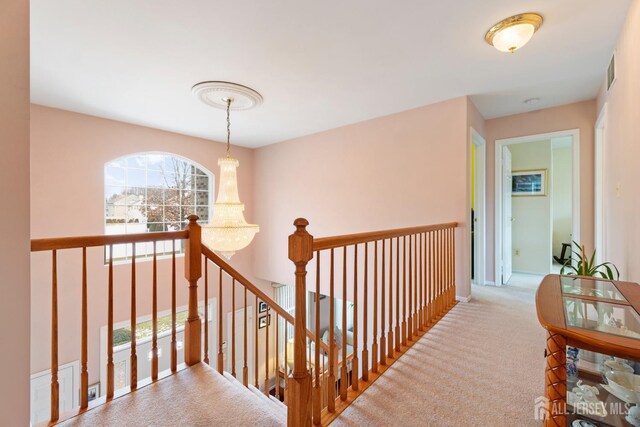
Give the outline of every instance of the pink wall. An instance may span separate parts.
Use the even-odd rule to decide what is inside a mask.
[[[0,18],[0,82],[2,96],[0,100],[0,197],[2,201],[0,212],[0,223],[2,238],[0,242],[0,270],[2,274],[0,306],[2,317],[0,324],[0,335],[3,341],[0,364],[4,368],[0,385],[0,425],[29,425],[29,356],[30,352],[29,333],[30,326],[29,309],[30,305],[29,282],[29,131],[29,0],[3,2]]]
[[[640,95],[640,45],[638,41],[640,37],[640,3],[632,2],[623,28],[616,47],[616,81],[608,93],[602,88],[598,101],[598,111],[606,104],[607,110],[607,117],[605,125],[605,172],[604,177],[605,257],[620,267],[622,279],[640,282],[640,266],[637,255],[640,250],[640,227],[637,222],[640,217],[640,195],[637,189],[637,184],[640,180],[640,169],[637,164],[640,157]]]
[[[447,101],[260,148],[255,151],[254,196],[256,219],[263,229],[255,242],[254,272],[256,276],[276,282],[293,284],[293,263],[287,260],[287,237],[294,229],[292,224],[295,217],[305,217],[310,221],[309,232],[317,237],[418,225],[457,221],[461,227],[457,231],[457,272],[458,294],[468,296],[470,286],[467,243],[467,186],[468,172],[466,166],[468,146],[467,113],[467,97]]]
[[[104,234],[104,165],[107,161],[129,154],[147,151],[162,151],[177,154],[193,160],[218,175],[217,159],[225,154],[225,146],[220,143],[60,110],[33,105],[31,109],[31,233],[33,238],[58,237]],[[81,253],[79,249],[59,253],[60,364],[80,359],[80,307]],[[32,373],[49,368],[51,253],[37,253],[32,255],[31,317]],[[104,265],[102,249],[90,249],[88,253],[89,267],[89,354],[90,382],[98,381],[99,372],[99,328],[107,323],[107,269]],[[232,153],[241,161],[238,173],[240,195],[246,206],[247,219],[254,221],[252,193],[253,150],[233,146]],[[115,266],[115,322],[130,319],[130,264]],[[137,262],[138,288],[138,317],[151,312],[151,262]],[[170,260],[160,260],[159,265],[159,311],[170,309]],[[250,273],[252,251],[250,247],[235,255],[231,263],[243,273]],[[178,258],[177,263],[179,305],[186,304],[187,296],[183,272],[183,258]],[[217,292],[212,280],[210,296],[216,296]],[[225,309],[230,307],[228,291],[225,297]],[[264,290],[270,292],[268,285]]]
[[[495,281],[495,144],[495,140],[574,129],[580,129],[580,204],[581,216],[580,231],[582,243],[593,249],[594,221],[593,175],[594,163],[593,159],[594,147],[594,128],[596,116],[596,101],[587,101],[577,103],[494,119],[486,121],[486,131],[487,154],[486,158],[487,188],[486,208],[487,252],[486,268],[488,281]]]

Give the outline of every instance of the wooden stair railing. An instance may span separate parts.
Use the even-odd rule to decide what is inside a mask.
[[[289,257],[296,265],[295,350],[297,357],[290,383],[296,387],[289,403],[288,426],[327,425],[456,304],[455,277],[455,222],[314,239],[307,231],[308,221],[301,218],[294,222],[297,231],[289,237]],[[310,374],[305,358],[305,331],[306,295],[309,289],[319,294],[329,289],[329,342],[335,344],[330,347],[328,372]],[[353,331],[353,351],[349,356],[343,342],[339,362],[335,343],[336,321],[334,308],[337,297],[342,299],[341,333],[344,338],[348,329]],[[308,288],[306,283],[307,265],[315,256],[315,285]],[[350,325],[347,316],[347,300],[353,304],[353,317]],[[320,336],[320,321],[317,315],[314,322],[315,335]],[[316,348],[313,357],[317,363],[320,349]],[[321,391],[326,389],[328,394],[326,403]],[[315,313],[320,311],[317,297]],[[329,268],[322,268],[328,260]]]
[[[231,341],[232,354],[230,372],[235,378],[237,374],[235,352],[236,344],[235,312],[236,308],[236,285],[241,285],[244,301],[243,307],[244,325],[242,333],[243,351],[242,384],[248,387],[250,380],[248,376],[249,360],[247,341],[249,334],[254,334],[254,372],[253,385],[268,395],[271,389],[271,379],[275,378],[275,396],[279,399],[283,393],[286,397],[296,393],[281,390],[278,374],[282,371],[286,376],[289,372],[287,340],[291,326],[295,327],[297,316],[295,318],[243,275],[222,258],[203,244],[200,249],[204,258],[205,296],[208,292],[209,284],[208,264],[212,264],[218,268],[217,274],[218,290],[218,341],[217,345],[218,361],[216,369],[221,373],[226,369],[223,364],[222,349],[223,344],[222,335],[223,326],[226,322],[221,313],[225,313],[223,302],[225,292],[231,292],[231,310],[232,314],[231,336],[226,338]],[[264,375],[260,375],[258,351],[263,344],[258,344],[259,316],[270,316],[272,313],[276,318],[274,335],[270,335],[273,327],[267,319],[265,327],[264,354]],[[319,351],[328,353],[330,347],[305,327],[302,332],[304,348],[303,352],[310,351],[312,342]],[[255,300],[254,319],[252,326],[247,323],[247,307]],[[269,353],[272,342],[269,337],[275,336],[275,361],[272,366]],[[258,312],[259,302],[266,304],[267,310],[263,313]],[[280,333],[284,336],[285,345],[282,349],[278,344]],[[208,363],[208,347],[205,343],[204,361]],[[326,371],[320,368],[316,370],[319,375],[325,375]],[[280,318],[284,324],[280,328]],[[284,403],[290,402],[288,397]]]
[[[186,365],[192,365],[200,362],[201,354],[200,318],[198,313],[197,282],[201,275],[200,262],[200,227],[197,223],[197,216],[193,215],[189,219],[189,223],[184,230],[180,231],[131,234],[39,239],[32,239],[31,244],[31,252],[51,251],[51,300],[52,304],[51,319],[51,410],[49,424],[54,424],[62,419],[68,418],[83,412],[88,408],[113,399],[115,395],[114,384],[113,342],[114,320],[114,245],[132,244],[130,290],[131,335],[130,356],[131,365],[129,382],[131,392],[144,385],[138,379],[136,345],[136,285],[139,280],[136,275],[136,245],[142,243],[153,243],[152,261],[152,323],[151,382],[155,381],[159,378],[158,365],[158,309],[157,242],[171,242],[171,357],[170,374],[177,372],[176,311],[176,241],[185,241],[185,277],[189,284],[188,318],[185,324],[185,344],[184,348]],[[80,410],[65,414],[59,414],[58,351],[58,251],[81,249],[81,306],[80,385]],[[87,253],[89,248],[100,248],[108,256],[107,301],[107,367],[106,400],[98,398],[90,405],[88,401],[88,290],[91,280],[88,276]]]

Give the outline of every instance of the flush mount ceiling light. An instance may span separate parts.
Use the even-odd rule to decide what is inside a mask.
[[[212,222],[202,227],[202,241],[209,248],[220,253],[229,260],[233,254],[249,245],[259,230],[258,225],[248,224],[243,216],[244,206],[239,199],[236,169],[239,165],[239,161],[231,157],[230,148],[230,110],[246,110],[259,105],[262,101],[260,94],[254,90],[244,86],[226,82],[204,82],[195,85],[192,89],[192,93],[207,105],[226,109],[227,141],[226,157],[221,158],[217,161],[220,168],[220,180],[217,198],[213,206]]]
[[[485,38],[486,42],[502,52],[514,52],[519,49],[527,43],[542,24],[543,20],[541,15],[534,13],[525,13],[512,16],[497,23],[486,33]]]

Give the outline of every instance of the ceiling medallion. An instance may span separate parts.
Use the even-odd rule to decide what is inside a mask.
[[[512,53],[524,46],[532,37],[542,24],[543,20],[541,15],[534,13],[524,13],[509,17],[495,24],[485,35],[485,41],[500,51]]]
[[[228,98],[233,100],[230,109],[235,111],[248,110],[260,105],[263,101],[262,96],[256,91],[248,87],[235,83],[220,81],[207,81],[196,84],[192,88],[192,94],[207,105],[226,110],[228,106],[227,103]]]

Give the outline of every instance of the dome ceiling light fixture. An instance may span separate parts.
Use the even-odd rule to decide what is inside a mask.
[[[525,45],[539,28],[543,22],[542,16],[536,13],[524,13],[509,17],[495,24],[485,35],[485,41],[500,51],[513,53]]]
[[[246,110],[261,104],[263,100],[262,96],[254,90],[245,86],[227,82],[210,81],[196,84],[192,89],[192,93],[203,102],[208,105],[226,110],[227,136],[226,156],[217,160],[220,170],[218,195],[214,204],[212,218],[210,223],[202,226],[202,242],[210,249],[218,252],[228,260],[237,252],[249,245],[259,230],[259,226],[247,223],[244,217],[244,205],[239,199],[236,169],[239,165],[239,161],[231,156],[230,149],[230,110]]]

